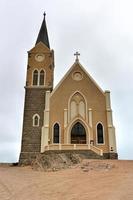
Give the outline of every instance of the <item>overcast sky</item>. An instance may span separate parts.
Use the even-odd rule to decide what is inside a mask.
[[[73,63],[75,59],[73,55],[77,50],[81,53],[80,62],[84,67],[96,81],[103,90],[107,89],[111,91],[111,97],[113,113],[114,124],[116,128],[117,148],[120,159],[133,159],[133,133],[132,129],[133,121],[133,72],[133,1],[131,0],[56,0],[0,0],[0,87],[0,162],[16,162],[19,156],[21,143],[23,113],[24,97],[24,88],[26,76],[27,60],[27,51],[34,47],[43,18],[44,11],[46,11],[46,18],[49,37],[51,47],[55,52],[55,86]]]

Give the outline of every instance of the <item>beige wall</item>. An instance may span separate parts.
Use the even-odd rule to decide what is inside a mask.
[[[50,100],[50,134],[49,136],[52,144],[52,129],[55,122],[59,123],[61,127],[61,141],[62,143],[66,143],[67,137],[67,127],[71,128],[71,122],[72,124],[71,120],[65,129],[64,128],[64,109],[68,109],[68,105],[69,99],[75,91],[79,91],[85,97],[87,105],[87,114],[89,117],[88,111],[91,107],[92,111],[92,129],[89,124],[89,119],[84,120],[79,115],[79,117],[87,130],[89,131],[89,133],[87,137],[89,137],[89,139],[94,139],[94,144],[100,148],[104,150],[104,152],[108,152],[109,151],[108,142],[108,131],[107,126],[106,105],[106,101],[104,92],[102,92],[92,80],[85,72],[80,66],[77,62],[73,68],[72,66],[72,70],[69,74],[59,86],[56,90],[56,87],[54,92],[53,90]],[[105,144],[103,145],[97,145],[96,142],[96,126],[98,122],[102,123],[104,127],[105,140]],[[79,81],[77,81],[73,80],[72,75],[74,71],[80,71],[83,75],[83,79]]]

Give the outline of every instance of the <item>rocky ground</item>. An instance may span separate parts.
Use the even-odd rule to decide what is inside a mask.
[[[44,163],[39,160],[43,158],[39,158],[30,166],[24,167],[16,166],[0,165],[0,200],[64,200],[103,200],[133,200],[133,161],[113,160],[89,160],[77,158],[67,158],[70,162],[68,166],[64,167],[67,162],[63,156],[64,163],[58,169],[58,165],[55,163],[54,167],[48,164],[49,167],[44,167]]]

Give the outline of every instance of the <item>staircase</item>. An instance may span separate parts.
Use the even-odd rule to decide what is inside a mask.
[[[81,158],[88,159],[103,159],[103,156],[98,155],[98,154],[91,150],[48,150],[50,151],[46,151],[42,154],[46,155],[53,154],[76,154],[81,156]]]

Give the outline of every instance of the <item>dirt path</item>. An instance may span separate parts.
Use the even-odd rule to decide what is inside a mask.
[[[81,165],[77,165],[69,169],[53,172],[45,172],[35,171],[28,167],[16,167],[0,166],[0,200],[63,200],[100,200],[128,200],[133,199],[133,161],[109,161],[111,160],[97,161],[91,160],[90,162],[86,161]]]

